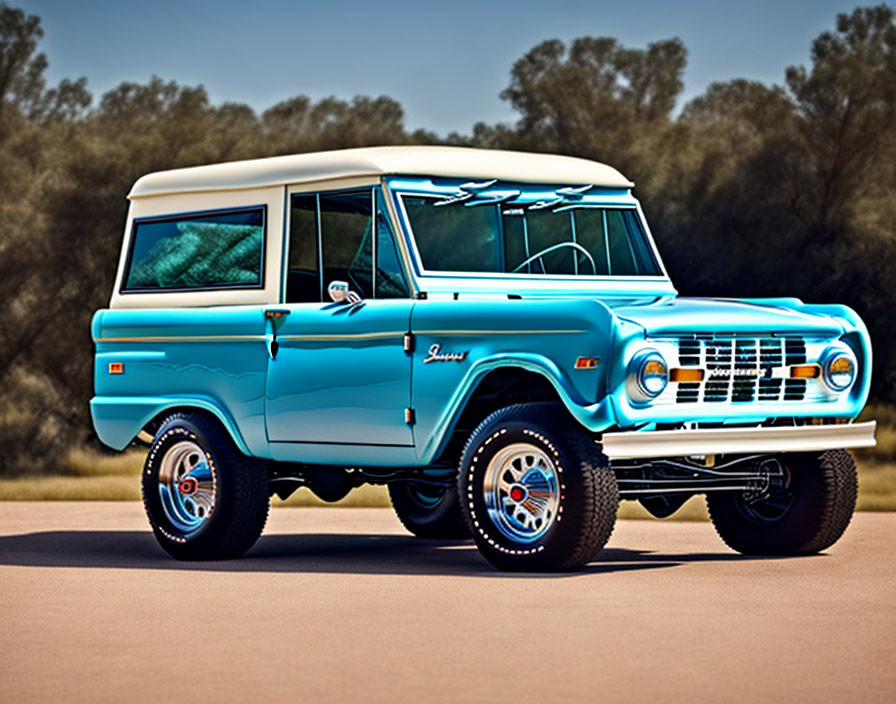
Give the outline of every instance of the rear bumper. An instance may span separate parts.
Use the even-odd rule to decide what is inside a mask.
[[[791,427],[723,428],[684,430],[604,433],[601,440],[604,454],[611,459],[633,459],[715,454],[747,454],[816,451],[845,448],[871,447],[877,444],[874,435],[877,422],[839,425],[814,425]]]

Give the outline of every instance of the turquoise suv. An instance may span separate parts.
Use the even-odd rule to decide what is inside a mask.
[[[138,440],[150,445],[141,484],[148,517],[162,548],[181,560],[236,557],[251,547],[264,527],[272,494],[285,498],[301,486],[332,502],[363,483],[386,484],[398,517],[413,534],[430,539],[473,538],[486,559],[503,570],[572,570],[589,562],[610,537],[620,499],[638,500],[652,515],[669,516],[694,494],[705,494],[715,527],[726,544],[745,554],[794,554],[821,551],[841,537],[857,500],[855,464],[846,448],[874,445],[874,423],[853,423],[868,395],[872,354],[861,318],[846,306],[806,304],[797,299],[733,300],[678,298],[628,180],[609,165],[552,155],[438,147],[383,147],[298,155],[169,171],[143,176],[133,187],[116,282],[108,308],[95,313],[92,330],[96,348],[92,418],[101,441],[118,450]]]

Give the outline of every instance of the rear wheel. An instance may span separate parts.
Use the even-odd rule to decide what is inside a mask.
[[[469,538],[470,534],[462,515],[455,487],[433,487],[407,481],[389,483],[388,489],[392,505],[401,523],[413,534],[418,537],[436,539],[462,539]]]
[[[580,569],[605,545],[614,527],[618,505],[618,491],[614,475],[595,441],[571,419],[559,403],[512,405],[493,413],[475,430],[464,449],[458,481],[465,518],[482,555],[499,569],[537,571]]]
[[[830,547],[842,536],[854,512],[857,495],[857,476],[854,458],[847,450],[834,450],[821,453],[797,453],[777,456],[782,470],[779,475],[770,479],[768,489],[760,494],[708,494],[707,501],[710,516],[720,537],[732,549],[747,555],[787,555],[816,553]]]
[[[242,455],[228,434],[215,419],[201,413],[177,413],[170,416],[162,423],[151,445],[142,475],[142,486],[144,505],[153,531],[160,545],[175,558],[187,560],[222,559],[239,556],[253,545],[263,530],[269,509],[267,463]]]

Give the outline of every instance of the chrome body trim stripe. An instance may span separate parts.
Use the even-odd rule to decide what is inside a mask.
[[[95,338],[94,343],[131,342],[208,342],[265,341],[265,335],[211,335],[207,336],[159,336]],[[407,330],[367,333],[287,335],[278,335],[278,340],[302,341],[300,340],[316,341],[361,340],[395,338],[403,338]],[[430,330],[413,331],[417,335],[480,335],[513,334],[519,335],[532,334],[581,334],[589,331],[586,330]]]
[[[589,332],[588,330],[412,330],[415,335],[483,335],[506,334],[520,335],[531,334],[581,334]]]
[[[303,335],[299,334],[289,335],[278,335],[278,340],[303,341],[323,341],[356,340],[383,339],[392,338],[403,338],[407,331],[391,331],[389,332],[363,333],[345,334],[311,334]]]
[[[812,451],[875,446],[876,421],[863,423],[834,425],[807,425],[803,426],[739,428],[717,428],[692,430],[642,431],[604,433],[601,440],[604,454],[611,459],[633,459],[714,454],[745,454]]]
[[[129,342],[206,342],[223,341],[227,342],[244,341],[265,341],[265,335],[210,335],[208,336],[152,336],[130,337],[95,338],[94,343]]]

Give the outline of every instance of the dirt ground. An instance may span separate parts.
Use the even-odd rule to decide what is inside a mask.
[[[285,509],[274,511],[264,536],[245,558],[230,562],[187,564],[171,561],[156,545],[138,503],[3,502],[0,506],[0,694],[1,701],[179,701],[450,702],[665,702],[896,701],[896,514],[858,514],[843,539],[825,555],[792,559],[746,559],[729,552],[706,523],[620,522],[609,545],[583,573],[563,575],[505,575],[492,570],[470,543],[422,541],[406,535],[389,509]]]

